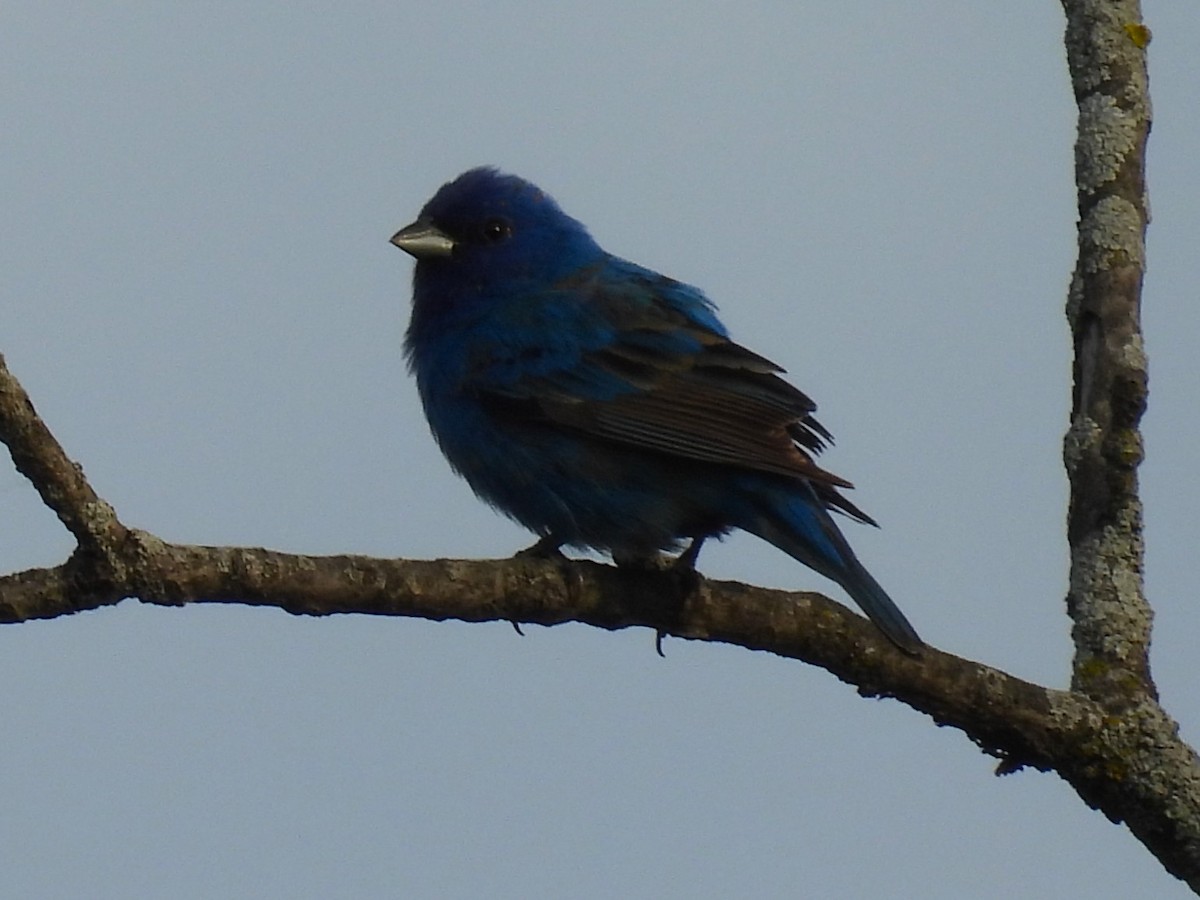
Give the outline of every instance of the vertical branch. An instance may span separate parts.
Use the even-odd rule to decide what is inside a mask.
[[[1061,0],[1067,17],[1065,40],[1072,84],[1079,111],[1075,157],[1079,215],[1079,253],[1066,308],[1074,342],[1073,407],[1063,452],[1071,490],[1068,524],[1071,564],[1068,606],[1076,652],[1073,670],[1073,688],[1110,702],[1153,691],[1148,659],[1152,614],[1144,594],[1142,508],[1138,493],[1137,468],[1144,456],[1139,424],[1147,398],[1147,364],[1140,321],[1140,302],[1145,260],[1144,239],[1149,216],[1144,176],[1145,149],[1151,122],[1145,49],[1149,39],[1137,0]]]

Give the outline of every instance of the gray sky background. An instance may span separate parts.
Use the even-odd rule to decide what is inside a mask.
[[[884,528],[848,528],[858,552],[931,643],[1040,682],[1065,686],[1069,663],[1061,444],[1069,402],[1069,336],[1061,308],[1074,257],[1073,110],[1055,1],[991,3],[347,3],[79,4],[11,2],[0,8],[0,349],[58,437],[127,522],[179,541],[411,557],[505,557],[532,539],[478,502],[439,457],[400,357],[412,263],[387,243],[441,183],[474,164],[493,163],[540,183],[608,249],[706,289],[737,339],[786,366],[839,440],[825,459]],[[649,632],[527,628],[364,618],[309,620],[243,608],[148,609],[129,603],[87,615],[1,629],[0,881],[10,897],[1068,897],[1186,896],[1125,830],[1091,811],[1056,777],[1026,771],[1003,779],[966,739],[893,702],[866,701],[822,671],[741,649],[669,640],[659,660]],[[1189,739],[1200,740],[1196,605],[1197,403],[1200,15],[1194,2],[1147,2],[1155,124],[1149,161],[1153,212],[1145,311],[1153,378],[1143,479],[1158,686]],[[0,572],[62,562],[72,543],[5,458],[0,465]],[[705,574],[771,586],[839,592],[765,543],[737,535],[700,557]]]

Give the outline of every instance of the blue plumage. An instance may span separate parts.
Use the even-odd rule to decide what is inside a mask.
[[[483,499],[539,535],[542,548],[570,545],[611,552],[617,559],[642,558],[721,534],[737,528],[756,534],[842,586],[894,644],[914,653],[922,643],[901,612],[858,561],[828,512],[832,509],[874,524],[838,490],[852,486],[812,461],[831,437],[813,417],[815,403],[779,377],[782,368],[731,341],[710,302],[700,290],[608,254],[546,194],[522,179],[479,167],[440,188],[415,221],[391,240],[416,258],[412,317],[404,345],[433,434],[451,465]]]

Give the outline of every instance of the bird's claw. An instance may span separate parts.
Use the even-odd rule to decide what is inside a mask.
[[[514,558],[521,559],[566,560],[565,556],[560,549],[562,542],[549,535],[541,538],[531,546],[521,550],[514,554]]]
[[[674,559],[672,568],[678,572],[695,572],[695,568],[700,550],[705,540],[705,537],[695,537],[687,548]]]

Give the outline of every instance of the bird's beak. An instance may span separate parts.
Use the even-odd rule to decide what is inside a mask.
[[[426,222],[418,220],[397,232],[390,240],[391,243],[418,259],[450,256],[454,247],[454,242],[448,235]]]

